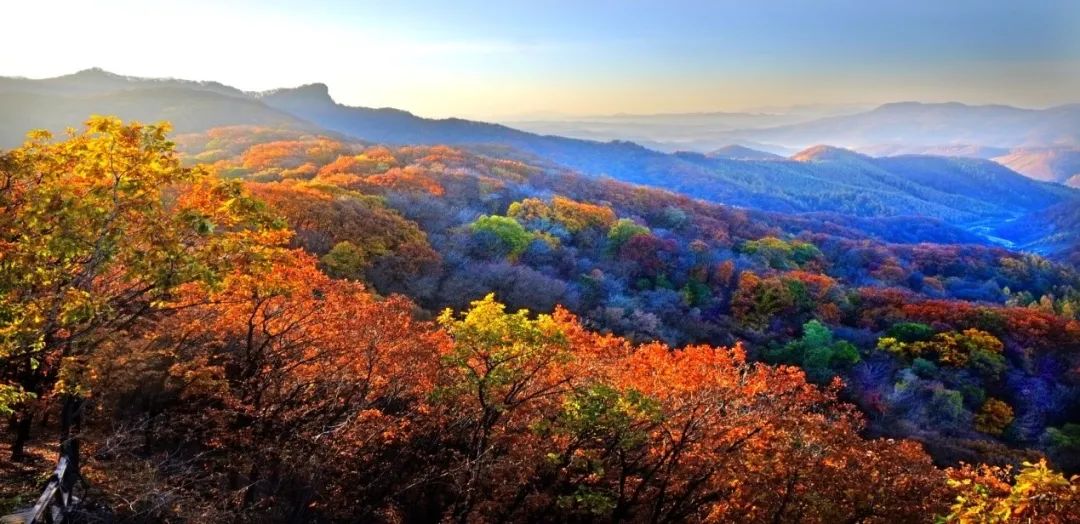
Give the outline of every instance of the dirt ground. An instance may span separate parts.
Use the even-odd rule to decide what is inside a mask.
[[[56,447],[44,441],[33,441],[26,447],[26,455],[23,460],[17,462],[10,460],[10,445],[6,433],[0,432],[0,516],[33,505],[55,467],[57,456]]]

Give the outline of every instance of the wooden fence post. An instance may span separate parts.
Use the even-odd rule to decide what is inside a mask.
[[[71,462],[66,454],[62,454],[53,473],[33,508],[20,512],[0,517],[0,524],[61,524],[69,512],[78,502],[78,498],[73,491],[80,481],[79,477],[70,466]]]

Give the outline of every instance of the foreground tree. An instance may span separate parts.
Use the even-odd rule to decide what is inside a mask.
[[[121,371],[100,388],[111,391],[152,389],[167,392],[156,411],[167,411],[172,422],[153,431],[151,447],[176,446],[189,439],[207,454],[201,465],[226,477],[227,498],[203,509],[200,519],[227,514],[247,520],[305,518],[311,504],[326,505],[344,491],[365,510],[376,509],[397,475],[378,476],[377,471],[391,472],[401,465],[391,457],[398,441],[406,436],[431,383],[442,339],[427,325],[412,320],[412,304],[400,297],[378,300],[358,283],[331,279],[317,270],[315,258],[298,251],[278,252],[265,267],[244,267],[227,276],[218,287],[201,283],[186,285],[171,304],[178,312],[160,325],[153,340],[122,354],[102,355],[108,361],[121,360],[126,366],[150,358],[136,386]],[[200,487],[210,493],[218,488],[212,484]]]
[[[56,393],[62,397],[63,440],[70,451],[77,451],[74,440],[68,438],[80,418],[84,378],[92,372],[84,367],[87,358],[104,345],[118,343],[127,332],[135,332],[177,285],[192,281],[215,282],[239,260],[259,258],[289,237],[259,203],[246,197],[239,184],[219,181],[198,168],[182,168],[167,135],[168,125],[148,126],[99,117],[90,120],[81,134],[70,130],[66,140],[55,143],[47,132],[33,132],[25,145],[0,156],[0,412],[12,412],[12,456],[19,458],[27,441],[37,402]]]
[[[949,472],[949,485],[957,492],[956,499],[944,521],[964,524],[1040,522],[1044,523],[1063,524],[1080,520],[1080,477],[1068,478],[1050,469],[1044,459],[1036,463],[1024,463],[1022,468],[1014,474],[1013,469],[983,465],[978,466],[964,465]]]
[[[444,359],[436,403],[445,454],[438,460],[452,484],[432,483],[423,492],[445,502],[445,510],[459,521],[520,520],[543,514],[554,520],[657,522],[702,522],[738,520],[748,522],[918,521],[946,509],[938,495],[945,478],[916,443],[861,439],[859,414],[836,400],[836,386],[824,391],[806,382],[803,372],[791,367],[772,367],[748,362],[742,348],[689,347],[678,350],[656,343],[636,347],[619,338],[588,332],[566,311],[531,318],[525,311],[509,313],[489,295],[460,317],[445,313],[441,321],[454,342]],[[438,518],[430,514],[405,513],[406,519]]]

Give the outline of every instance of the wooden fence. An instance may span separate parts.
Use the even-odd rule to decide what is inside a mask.
[[[79,501],[74,490],[81,480],[69,467],[70,461],[67,455],[61,455],[56,467],[37,502],[33,507],[24,511],[0,517],[0,524],[62,524]]]

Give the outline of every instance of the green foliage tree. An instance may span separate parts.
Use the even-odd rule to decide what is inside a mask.
[[[1080,424],[1072,423],[1067,423],[1060,427],[1048,427],[1046,432],[1048,439],[1053,446],[1059,448],[1080,451]]]
[[[886,331],[886,335],[896,339],[901,342],[908,343],[930,340],[934,334],[933,328],[925,324],[913,322],[900,322],[892,326]]]
[[[1058,427],[1048,427],[1043,436],[1043,440],[1047,447],[1051,457],[1064,468],[1077,469],[1080,465],[1080,424],[1074,423],[1066,423]]]
[[[831,330],[817,319],[806,322],[803,326],[803,334],[801,338],[790,342],[782,347],[766,353],[766,358],[773,361],[800,364],[810,378],[819,381],[829,380],[837,371],[847,369],[860,361],[861,357],[856,347],[847,341],[835,341]]]
[[[363,280],[364,272],[371,264],[371,255],[348,240],[336,243],[331,250],[320,259],[322,268],[329,276],[353,280]]]
[[[511,258],[516,258],[527,248],[530,242],[534,239],[534,235],[528,231],[514,218],[496,215],[486,215],[479,218],[469,226],[474,233],[490,233],[499,239],[506,247]]]
[[[740,250],[745,254],[760,256],[771,267],[775,269],[791,269],[802,266],[814,260],[822,259],[823,255],[819,249],[812,244],[796,240],[788,241],[774,237],[767,237],[757,240],[750,240],[743,243]]]
[[[964,406],[964,399],[962,393],[958,391],[945,388],[938,388],[933,390],[928,406],[928,409],[935,422],[945,428],[954,427],[958,427],[968,413]]]
[[[645,235],[650,234],[650,230],[646,227],[635,222],[626,218],[617,220],[608,231],[608,245],[609,251],[613,253],[618,251],[622,246],[632,238],[639,235]]]
[[[877,348],[908,359],[933,357],[939,364],[955,367],[970,367],[985,377],[996,380],[1007,367],[1002,351],[1004,347],[1001,341],[990,333],[977,329],[968,329],[961,332],[948,332],[938,333],[927,339],[923,328],[918,324],[905,324],[896,330],[890,329],[889,335],[879,338]],[[895,333],[899,336],[889,336]]]

